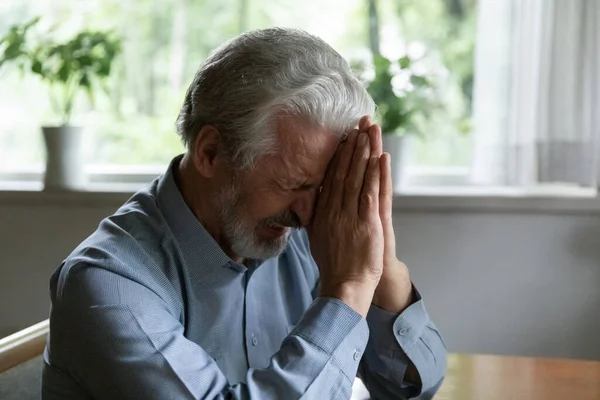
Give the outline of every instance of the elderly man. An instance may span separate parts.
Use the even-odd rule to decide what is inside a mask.
[[[220,46],[202,65],[189,88],[176,125],[188,152],[174,159],[165,174],[130,199],[72,253],[50,279],[52,305],[49,342],[44,355],[43,397],[49,399],[349,399],[357,375],[375,399],[432,398],[445,374],[446,354],[442,339],[427,314],[419,294],[412,286],[407,268],[396,258],[391,213],[392,194],[389,155],[382,154],[380,127],[371,124],[374,102],[353,75],[344,59],[322,40],[298,30],[270,29],[246,33]]]

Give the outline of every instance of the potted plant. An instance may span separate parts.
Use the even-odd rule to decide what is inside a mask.
[[[4,37],[0,38],[0,49],[4,49],[0,57],[0,68],[9,62],[15,64],[24,72],[28,71],[37,76],[48,85],[52,109],[60,118],[60,126],[42,126],[43,135],[47,153],[44,186],[45,190],[75,190],[84,188],[86,179],[82,157],[82,127],[71,125],[71,118],[77,96],[83,91],[87,93],[90,101],[93,105],[95,90],[103,79],[109,76],[113,62],[120,50],[120,41],[109,32],[83,31],[63,43],[56,43],[46,38],[33,42],[30,31],[38,23],[39,17],[26,23],[12,26]]]
[[[390,153],[392,164],[392,174],[394,190],[398,191],[403,181],[405,159],[404,155],[407,144],[406,136],[422,134],[421,122],[427,117],[434,106],[431,96],[432,88],[428,78],[412,71],[413,60],[408,56],[401,57],[396,64],[379,54],[375,54],[370,68],[362,61],[353,63],[354,70],[358,72],[359,76],[367,84],[367,89],[377,106],[377,120],[382,127],[383,151]],[[372,80],[366,77],[368,69],[371,69]]]
[[[406,55],[400,58],[396,64],[381,54],[380,44],[380,24],[378,8],[379,4],[378,0],[366,0],[368,42],[372,57],[372,64],[370,68],[365,61],[353,61],[353,68],[357,73],[360,79],[366,83],[367,89],[377,106],[377,121],[381,126],[384,151],[391,155],[393,187],[395,192],[399,191],[404,178],[405,150],[407,143],[406,137],[410,135],[420,135],[424,132],[421,127],[423,120],[429,116],[431,110],[435,107],[433,88],[428,78],[415,72],[413,65],[417,61]]]

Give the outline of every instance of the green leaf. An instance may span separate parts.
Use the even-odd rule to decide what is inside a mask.
[[[414,75],[412,76],[411,76],[410,80],[413,85],[421,87],[426,87],[430,86],[429,83],[429,82],[426,78],[421,76]]]
[[[24,30],[27,30],[38,23],[41,17],[37,16],[38,17],[35,17],[25,24],[23,27]]]
[[[3,58],[7,60],[11,60],[15,59],[24,54],[25,54],[22,49],[22,43],[21,41],[17,41],[8,45],[5,50],[3,56]]]
[[[411,59],[407,56],[403,56],[405,57],[400,58],[398,62],[401,69],[409,69],[412,63]]]
[[[68,80],[71,72],[69,68],[69,64],[63,63],[58,72],[57,75],[58,80],[64,83],[66,83]]]
[[[109,76],[111,67],[111,60],[106,58],[107,59],[100,59],[99,62],[99,67],[97,71],[98,75],[101,77],[105,77]]]
[[[32,72],[41,75],[43,75],[42,70],[42,62],[36,59],[32,62],[31,69]]]
[[[391,61],[390,61],[386,58],[380,55],[374,57],[374,64],[376,72],[380,72],[389,71],[389,69],[391,65]]]
[[[91,83],[90,79],[88,75],[84,73],[81,77],[79,81],[79,85],[87,89],[90,89],[91,87]]]
[[[88,54],[84,54],[77,57],[76,58],[77,62],[78,62],[80,67],[84,68],[86,67],[90,67],[93,65],[93,61],[92,57]]]

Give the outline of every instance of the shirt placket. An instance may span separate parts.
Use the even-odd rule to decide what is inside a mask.
[[[260,336],[259,321],[260,323],[259,307],[260,307],[258,294],[253,289],[251,279],[254,269],[251,268],[246,271],[245,290],[245,335],[246,353],[248,364],[250,368],[257,368],[263,349],[264,343]]]

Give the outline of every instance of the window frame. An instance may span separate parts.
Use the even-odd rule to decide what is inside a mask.
[[[600,198],[599,188],[587,188],[571,185],[549,184],[542,184],[529,187],[501,186],[487,186],[475,185],[470,182],[470,167],[433,167],[413,166],[406,169],[405,184],[394,194],[398,196],[453,197],[478,197],[487,196],[511,198],[536,198],[541,196],[547,198]],[[86,188],[76,192],[104,192],[113,193],[134,192],[142,188],[166,171],[167,165],[88,165],[86,169],[88,180]],[[7,171],[0,172],[0,192],[13,191],[43,191],[43,178],[44,168],[40,165],[36,165]]]

